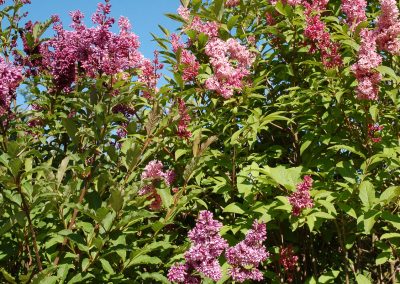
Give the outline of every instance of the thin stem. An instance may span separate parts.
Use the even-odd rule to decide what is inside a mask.
[[[35,253],[36,260],[39,271],[43,271],[39,250],[37,243],[36,235],[32,221],[30,215],[30,209],[28,204],[22,191],[22,190],[19,177],[17,177],[16,183],[18,191],[21,196],[22,204],[22,208],[27,218],[28,222],[29,229],[31,234],[33,245]]]
[[[337,230],[338,235],[339,243],[341,249],[343,260],[343,268],[345,273],[346,283],[347,284],[351,283],[350,282],[349,279],[349,275],[347,267],[347,264],[346,249],[343,242],[341,230],[335,218],[334,222]]]

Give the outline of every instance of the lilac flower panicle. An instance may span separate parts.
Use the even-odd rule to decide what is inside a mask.
[[[57,90],[70,91],[71,85],[76,81],[77,66],[81,67],[79,72],[83,72],[90,77],[95,77],[100,74],[113,75],[123,71],[142,66],[143,62],[143,56],[138,50],[140,44],[137,36],[130,31],[130,25],[127,18],[121,17],[118,23],[121,31],[117,34],[110,31],[110,28],[114,22],[114,18],[109,17],[111,6],[106,0],[106,4],[99,3],[96,13],[91,17],[95,27],[86,27],[83,22],[84,16],[80,11],[74,11],[70,13],[72,20],[71,31],[64,29],[58,17],[52,17],[54,26],[55,36],[48,41],[40,45],[40,52],[42,59],[38,67],[49,72],[52,76]]]
[[[168,273],[168,279],[173,282],[182,283],[184,283],[186,278],[188,277],[188,268],[186,264],[174,264],[170,269]]]
[[[296,187],[297,191],[291,194],[288,198],[289,201],[292,206],[292,215],[297,216],[299,216],[302,210],[306,208],[312,208],[313,206],[313,201],[310,195],[310,190],[312,186],[313,181],[311,177],[309,176],[305,176],[303,182],[299,183]]]
[[[199,16],[195,16],[192,21],[190,25],[189,24],[188,29],[191,29],[200,33],[204,33],[206,35],[210,38],[214,38],[218,37],[219,24],[217,22],[213,21],[202,21]]]
[[[179,6],[178,9],[178,14],[186,21],[188,21],[190,16],[190,12],[188,8],[181,6]]]
[[[214,91],[225,99],[232,97],[235,90],[241,91],[243,87],[243,78],[250,74],[249,70],[255,59],[254,54],[236,40],[231,38],[226,41],[217,38],[209,41],[206,46],[205,53],[210,57],[210,61],[214,74],[206,80],[205,87],[209,90]]]
[[[187,139],[191,137],[192,135],[191,131],[188,129],[191,119],[190,115],[188,113],[186,105],[183,99],[179,98],[178,99],[178,111],[180,116],[178,124],[178,128],[176,133],[178,137]]]
[[[382,57],[377,51],[376,33],[367,29],[362,29],[360,33],[361,41],[360,48],[358,52],[358,61],[350,67],[355,75],[358,82],[357,90],[357,99],[374,100],[378,99],[379,84],[382,78],[381,74],[375,70],[382,62]]]
[[[17,88],[23,79],[22,75],[21,68],[14,65],[5,61],[1,56],[0,58],[0,116],[2,116],[9,113],[11,102],[15,97],[15,92]]]
[[[297,265],[298,260],[298,256],[294,254],[293,247],[290,245],[286,247],[282,247],[280,250],[279,257],[279,263],[283,268],[285,271],[286,275],[286,279],[289,283],[293,282],[294,272]]]
[[[177,34],[172,34],[171,37],[172,51],[176,54],[180,53],[178,65],[182,67],[182,79],[185,81],[190,81],[194,80],[198,73],[200,66],[199,62],[197,60],[195,55],[188,50],[187,50],[185,45],[184,44],[180,42],[180,38]]]
[[[233,247],[228,248],[225,253],[227,261],[231,266],[229,273],[234,280],[240,283],[249,280],[261,281],[263,278],[262,272],[258,269],[258,265],[267,259],[269,255],[263,243],[266,239],[266,225],[255,220],[251,229],[247,233],[244,240]]]
[[[376,34],[377,34],[376,40],[378,45],[380,49],[390,52],[391,54],[398,55],[400,51],[400,25],[399,12],[398,5],[396,0],[380,0],[381,12],[380,16],[378,17]]]
[[[349,25],[351,30],[354,31],[357,26],[362,22],[367,20],[366,14],[365,12],[367,5],[367,1],[365,0],[342,0],[341,9],[346,15],[347,16],[346,23]]]
[[[142,179],[161,179],[163,176],[164,175],[163,170],[163,164],[161,161],[155,160],[151,160],[146,166],[141,176]]]
[[[170,281],[181,283],[200,283],[200,278],[192,273],[196,271],[209,278],[217,282],[222,276],[221,267],[217,259],[228,246],[227,242],[221,237],[219,232],[223,224],[213,219],[213,214],[208,211],[201,211],[197,220],[196,225],[188,234],[188,236],[192,243],[191,247],[185,254],[185,264],[176,264],[169,270],[168,277]]]

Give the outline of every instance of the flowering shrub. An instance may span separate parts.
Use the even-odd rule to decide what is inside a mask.
[[[0,283],[9,283],[395,283],[399,281],[400,206],[399,85],[400,15],[397,1],[299,0],[182,0],[177,12],[166,16],[182,24],[178,30],[170,31],[163,27],[155,39],[160,46],[152,58],[146,58],[139,52],[140,40],[132,31],[128,18],[121,17],[117,22],[120,31],[113,33],[112,1],[106,0],[93,8],[92,25],[83,24],[84,15],[78,10],[72,12],[68,28],[55,15],[42,23],[31,20],[22,25],[22,7],[31,1],[1,0],[0,106]],[[25,103],[18,105],[16,96],[25,97]]]

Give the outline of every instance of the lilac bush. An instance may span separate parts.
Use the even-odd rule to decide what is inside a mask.
[[[111,0],[100,1],[88,22],[78,6],[70,14],[70,23],[61,23],[59,15],[49,16],[47,21],[40,22],[23,12],[30,9],[30,0],[1,0],[0,99],[0,283],[365,283],[395,283],[399,281],[399,214],[400,178],[399,149],[400,17],[398,3],[393,0],[364,1],[332,0],[181,0],[176,13],[165,15],[180,25],[172,32],[162,26],[152,34],[158,47],[149,59],[139,52],[140,42],[127,17],[114,18]]]

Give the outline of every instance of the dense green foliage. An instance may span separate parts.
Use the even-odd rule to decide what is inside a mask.
[[[241,91],[236,90],[232,97],[226,99],[205,87],[205,81],[214,73],[205,50],[209,38],[205,34],[186,28],[187,22],[179,15],[166,15],[182,24],[181,37],[190,40],[189,50],[200,64],[196,79],[185,82],[179,52],[171,51],[171,32],[163,28],[155,39],[160,45],[160,56],[171,72],[166,73],[166,83],[157,90],[151,89],[135,78],[140,74],[136,67],[112,76],[101,72],[91,77],[80,71],[70,93],[56,88],[50,71],[42,70],[25,77],[20,91],[26,93],[27,103],[36,107],[13,106],[11,114],[2,118],[0,143],[0,282],[15,283],[168,283],[167,274],[173,263],[182,260],[189,245],[187,234],[194,225],[199,211],[207,209],[223,224],[222,235],[232,247],[240,241],[255,219],[265,222],[267,227],[266,247],[271,256],[260,267],[266,283],[287,283],[288,274],[279,263],[279,249],[291,245],[298,258],[297,268],[291,272],[294,283],[395,283],[399,281],[400,207],[399,85],[400,57],[381,51],[383,62],[377,69],[383,76],[377,100],[360,100],[355,96],[357,81],[349,67],[356,62],[360,41],[360,27],[352,31],[344,23],[339,1],[329,1],[328,10],[321,15],[332,39],[339,44],[343,65],[332,68],[324,68],[318,52],[311,54],[304,33],[306,23],[303,7],[269,3],[265,0],[244,0],[236,7],[224,7],[224,1],[185,0],[181,2],[204,21],[216,21],[219,25],[219,39],[235,38],[256,55]],[[152,199],[137,192],[150,181],[140,179],[145,167],[152,160],[162,161],[165,170],[172,169],[177,174],[173,185],[151,181],[162,201],[161,209],[151,209]],[[294,217],[288,198],[305,175],[310,175],[314,181],[311,193],[314,205]],[[193,135],[182,139],[176,132],[182,116],[177,100],[184,100],[190,120],[187,127]],[[36,25],[26,38],[32,49],[46,39],[41,37],[49,23]],[[7,44],[20,28],[11,20],[11,28],[2,27],[3,55],[7,56]],[[371,28],[380,11],[378,1],[369,1],[367,11],[368,21],[360,25]],[[112,109],[122,104],[135,110],[129,119]],[[225,258],[221,257],[220,262],[224,270],[220,283],[231,283]],[[4,22],[18,10],[20,3],[0,12]],[[385,127],[372,135],[368,126],[377,123]],[[116,131],[126,127],[127,135],[122,138]],[[267,21],[267,14],[272,15],[275,23]]]

